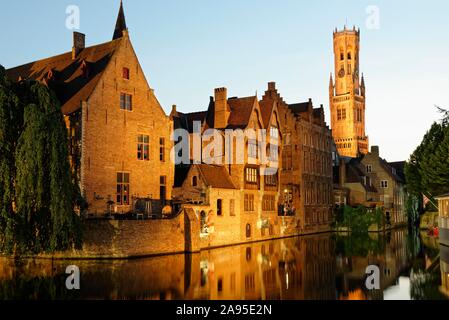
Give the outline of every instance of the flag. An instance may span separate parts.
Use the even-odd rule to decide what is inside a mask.
[[[430,199],[426,196],[423,194],[423,205],[425,208],[430,201]]]

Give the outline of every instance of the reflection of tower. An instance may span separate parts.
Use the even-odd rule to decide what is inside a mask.
[[[335,82],[331,73],[329,88],[332,132],[338,151],[341,156],[356,157],[361,154],[367,154],[369,146],[368,138],[365,133],[365,85],[363,75],[360,80],[359,69],[360,30],[347,30],[345,26],[343,31],[335,31],[333,35],[334,45]]]

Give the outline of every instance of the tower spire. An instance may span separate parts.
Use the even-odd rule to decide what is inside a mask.
[[[125,17],[122,0],[120,2],[120,7],[118,15],[114,32],[113,36],[113,40],[115,40],[121,38],[123,35],[123,31],[126,31],[127,29]]]

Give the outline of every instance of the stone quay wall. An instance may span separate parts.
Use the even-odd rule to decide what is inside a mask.
[[[199,222],[194,213],[187,210],[173,219],[134,221],[136,220],[86,220],[84,223],[83,246],[82,250],[67,251],[54,254],[50,256],[46,255],[39,256],[43,258],[68,259],[123,259],[190,252],[198,252],[200,243],[199,234]],[[197,238],[193,236],[198,234]]]

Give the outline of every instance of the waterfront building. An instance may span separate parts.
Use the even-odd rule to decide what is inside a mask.
[[[342,158],[338,169],[333,171],[335,178],[340,184],[341,188],[347,189],[349,193],[348,201],[348,205],[353,206],[363,206],[369,208],[382,208],[385,215],[385,222],[387,226],[403,225],[407,222],[406,217],[406,202],[405,181],[401,171],[396,171],[399,167],[399,163],[390,164],[380,157],[379,146],[373,146],[370,152],[357,158]]]
[[[280,151],[277,147],[272,153],[269,145],[278,145],[281,138],[278,110],[273,106],[269,111],[262,110],[256,95],[242,98],[228,97],[227,88],[217,88],[211,98],[207,111],[194,113],[181,113],[175,107],[170,116],[176,129],[183,129],[189,133],[190,147],[182,152],[190,152],[186,157],[191,164],[179,164],[176,169],[176,187],[174,191],[175,202],[182,204],[183,209],[192,208],[202,222],[202,241],[204,246],[216,246],[285,236],[284,220],[278,216],[279,190],[279,168],[269,168],[263,163],[261,154],[264,147],[251,137],[243,137],[242,145],[232,136],[232,148],[223,148],[225,152],[214,150],[210,155],[205,151],[215,139],[205,139],[203,134],[209,129],[215,129],[219,139],[224,138],[227,130],[239,130],[234,133],[250,130],[256,133],[266,129],[267,138],[266,153],[279,163]],[[196,159],[195,152],[192,151],[196,133],[204,137],[199,137],[201,150],[200,155],[201,159]],[[199,127],[198,133],[194,131],[195,122]],[[214,164],[210,163],[211,158],[215,158]]]
[[[449,246],[449,194],[445,194],[435,198],[438,200],[439,206],[438,204],[439,210],[439,224],[438,222],[439,230],[439,236],[440,242],[442,245]]]
[[[314,108],[311,98],[307,102],[291,104],[286,103],[278,91],[274,82],[270,82],[266,91],[260,102],[262,109],[266,109],[275,104],[279,113],[283,138],[282,155],[282,162],[280,178],[283,205],[288,208],[288,222],[290,226],[296,226],[304,233],[330,231],[330,225],[333,220],[333,214],[332,147],[333,142],[330,131],[324,120],[324,107]]]
[[[121,3],[112,41],[86,48],[86,35],[77,32],[73,33],[73,47],[71,51],[52,57],[33,62],[7,70],[8,77],[15,81],[37,80],[45,84],[55,92],[61,104],[69,135],[70,158],[72,167],[81,191],[89,206],[88,211],[94,215],[101,216],[107,213],[126,213],[134,211],[148,214],[160,214],[167,201],[171,199],[171,193],[174,177],[174,167],[170,160],[172,123],[163,110],[147,81],[134,49],[127,29],[123,6]]]
[[[340,156],[356,158],[360,155],[367,154],[369,150],[369,139],[365,132],[365,83],[363,75],[360,77],[359,69],[360,59],[360,30],[348,30],[345,25],[344,30],[340,31],[335,30],[333,34],[334,60],[334,68],[335,82],[332,73],[330,79],[329,92],[332,134]]]

